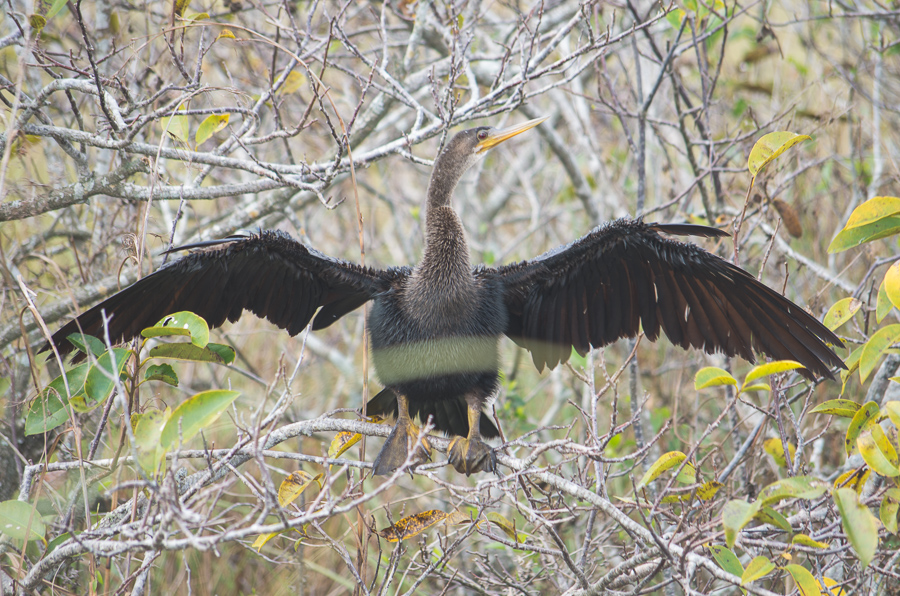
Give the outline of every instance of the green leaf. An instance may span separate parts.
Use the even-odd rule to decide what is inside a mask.
[[[763,168],[776,159],[787,150],[798,143],[812,138],[807,135],[798,135],[794,133],[786,131],[779,131],[770,133],[765,135],[756,142],[750,153],[748,160],[748,170],[754,178]]]
[[[225,365],[229,365],[234,362],[236,355],[235,350],[230,346],[211,342],[205,347],[220,357]]]
[[[748,385],[753,381],[760,378],[800,368],[805,368],[798,362],[785,360],[771,362],[754,367],[746,376],[744,382],[744,386]]]
[[[65,542],[72,537],[72,533],[66,532],[49,541],[46,548],[44,554],[44,558],[48,555],[59,546]]]
[[[892,216],[875,222],[851,229],[844,229],[836,235],[829,246],[827,252],[830,253],[837,253],[860,245],[864,243],[876,240],[897,234],[900,230],[900,217],[894,217]]]
[[[161,365],[153,365],[147,368],[145,375],[145,380],[155,380],[164,382],[172,386],[178,386],[178,377],[171,365],[167,364],[163,364]]]
[[[876,301],[876,321],[879,325],[890,312],[893,308],[893,305],[887,293],[884,281],[883,281],[879,288]]]
[[[802,596],[821,596],[821,592],[819,588],[819,584],[808,570],[796,564],[788,564],[783,569],[789,573],[793,579]]]
[[[166,423],[161,434],[160,443],[166,451],[176,446],[179,439],[179,425],[182,443],[186,443],[202,429],[211,425],[228,406],[239,396],[240,392],[224,390],[209,390],[195,395],[188,399],[176,408]]]
[[[864,383],[869,375],[875,368],[881,357],[893,344],[900,340],[900,324],[892,324],[884,327],[875,332],[864,345],[860,358],[859,370],[860,376],[860,382]]]
[[[900,197],[874,197],[855,208],[848,219],[844,229],[851,229],[872,223],[896,214],[900,214]]]
[[[639,493],[645,486],[660,476],[666,471],[679,466],[687,457],[683,452],[673,451],[664,454],[657,459],[650,467],[635,487]],[[685,465],[685,472],[689,469],[695,474],[695,470],[691,464]]]
[[[727,572],[740,578],[744,572],[743,566],[730,548],[720,545],[707,545],[718,565]]]
[[[0,377],[0,397],[4,397],[11,387],[11,381],[4,377]]]
[[[867,507],[859,503],[857,492],[848,488],[840,488],[833,493],[834,500],[840,513],[843,529],[851,545],[859,558],[862,568],[865,569],[874,557],[878,544],[877,520]]]
[[[857,436],[857,446],[861,455],[870,468],[882,476],[891,477],[900,476],[900,462],[896,451],[879,424],[873,424]]]
[[[189,118],[185,115],[177,115],[173,116],[160,118],[159,123],[163,131],[175,139],[183,143],[187,144],[189,137]]]
[[[791,498],[812,499],[819,497],[829,488],[828,484],[812,476],[797,476],[779,480],[769,485],[760,491],[758,499],[763,505],[770,505],[782,500]]]
[[[66,422],[70,417],[67,409],[68,399],[65,382],[61,374],[45,388],[33,402],[26,417],[25,428],[25,435],[32,435],[46,432]],[[76,395],[82,391],[89,368],[89,363],[83,363],[71,369],[65,373],[71,395]]]
[[[49,10],[47,11],[46,18],[48,21],[58,14],[67,4],[67,0],[54,0],[54,1]]]
[[[852,454],[853,450],[856,445],[856,440],[862,432],[878,421],[880,411],[876,402],[868,402],[859,409],[851,420],[845,438],[845,450],[848,457]]]
[[[111,395],[116,383],[123,371],[132,352],[128,349],[122,348],[115,348],[110,351],[104,352],[91,367],[86,378],[84,388],[87,405],[92,408],[102,403]]]
[[[770,561],[766,556],[757,556],[749,563],[741,576],[741,584],[745,585],[753,581],[760,579],[768,574],[776,568],[775,564]]]
[[[203,318],[189,311],[181,311],[165,317],[152,327],[145,329],[140,333],[144,337],[154,337],[172,335],[190,335],[191,343],[199,348],[205,348],[209,341],[209,326]]]
[[[153,347],[148,354],[148,358],[153,358],[168,359],[225,364],[224,359],[208,347],[201,348],[189,343],[166,343]]]
[[[737,381],[733,376],[723,369],[715,367],[705,367],[696,372],[695,379],[695,389],[698,390],[714,386],[729,385],[737,386]]]
[[[70,342],[80,351],[85,354],[89,354],[97,357],[104,353],[107,349],[104,343],[97,338],[89,335],[84,335],[80,333],[74,333],[69,335],[66,339]]]
[[[891,533],[897,535],[898,531],[898,511],[900,511],[900,489],[894,488],[890,488],[886,492],[880,506],[879,516],[882,523],[887,530]]]
[[[135,446],[138,456],[138,462],[144,471],[150,476],[154,475],[165,452],[161,447],[160,440],[163,428],[173,413],[169,407],[164,412],[159,410],[149,410],[138,416],[134,429]]]
[[[850,320],[854,315],[862,307],[862,302],[855,298],[849,297],[838,301],[832,306],[824,317],[823,324],[832,331],[834,331]]]
[[[0,502],[0,534],[15,540],[43,540],[46,530],[40,515],[33,506],[26,502],[15,500]]]
[[[849,418],[853,418],[861,405],[850,400],[840,399],[836,399],[827,401],[813,408],[810,412],[820,414],[827,414]]]
[[[755,384],[743,386],[740,391],[741,393],[745,393],[753,391],[771,391],[771,385],[764,383],[755,383]]]
[[[213,114],[204,119],[198,128],[195,134],[195,141],[198,146],[226,127],[229,121],[229,114]]]
[[[730,500],[724,507],[722,513],[722,517],[726,543],[729,548],[733,547],[738,532],[742,529],[752,520],[759,510],[761,506],[760,500],[750,503],[740,500]]]
[[[792,527],[789,521],[780,513],[771,507],[766,506],[760,508],[759,512],[753,517],[762,523],[769,524],[786,532],[792,532]]]

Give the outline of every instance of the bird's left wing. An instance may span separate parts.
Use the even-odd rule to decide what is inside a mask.
[[[649,340],[656,340],[661,330],[676,345],[740,356],[754,363],[756,351],[778,359],[793,359],[806,366],[806,376],[818,375],[834,378],[831,369],[845,365],[827,344],[842,345],[842,341],[807,312],[739,268],[697,246],[664,238],[658,232],[679,235],[720,236],[728,234],[712,228],[687,224],[649,224],[632,220],[619,220],[600,227],[576,241],[528,261],[484,272],[500,279],[509,316],[506,335],[531,351],[536,366],[542,370],[545,365],[552,367],[567,360],[573,347],[582,355],[592,347],[604,346],[619,338],[636,336],[641,327]]]
[[[104,338],[104,312],[109,319],[108,326],[110,340],[115,343],[130,339],[172,312],[191,311],[205,318],[211,328],[239,318],[244,310],[248,310],[295,335],[304,329],[319,308],[313,328],[323,328],[388,288],[393,277],[403,274],[403,270],[380,271],[366,268],[328,256],[295,240],[281,231],[261,231],[257,233],[239,233],[224,239],[196,243],[172,250],[193,250],[188,255],[166,265],[85,312],[56,332],[51,338],[62,354],[70,352],[74,347],[66,338],[71,334],[80,332]]]

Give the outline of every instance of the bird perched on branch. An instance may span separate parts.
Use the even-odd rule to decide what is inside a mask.
[[[312,322],[313,331],[324,328],[371,300],[368,323],[375,372],[385,388],[367,404],[367,413],[394,415],[397,423],[374,464],[375,474],[387,474],[405,463],[419,431],[412,420],[431,420],[436,429],[453,436],[448,458],[457,471],[468,474],[497,467],[494,452],[485,441],[500,434],[483,410],[499,386],[499,339],[503,334],[530,351],[539,370],[566,362],[573,348],[581,353],[642,332],[653,341],[663,332],[675,344],[755,360],[755,353],[801,362],[805,377],[833,377],[832,369],[845,366],[828,344],[841,345],[841,340],[807,312],[739,268],[697,246],[669,239],[666,235],[727,236],[718,229],[698,225],[645,223],[638,220],[618,220],[599,227],[576,241],[524,262],[498,267],[472,266],[462,224],[450,202],[461,175],[490,149],[544,121],[539,119],[499,130],[484,125],[455,134],[436,159],[427,194],[425,246],[421,261],[414,267],[374,269],[330,257],[277,231],[247,233],[181,247],[192,251],[68,322],[51,339],[63,354],[75,348],[66,338],[74,332],[103,336],[103,311],[112,317],[107,328],[112,341],[128,340],[170,313],[187,310],[204,317],[212,328],[239,318],[246,309],[295,335]]]

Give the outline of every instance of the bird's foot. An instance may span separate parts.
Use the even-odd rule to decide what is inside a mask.
[[[495,451],[482,440],[477,438],[469,439],[462,437],[456,437],[451,441],[448,451],[448,458],[450,462],[458,472],[468,475],[481,471],[494,472],[497,467],[497,460]]]
[[[373,465],[373,475],[389,475],[406,462],[409,452],[415,447],[419,434],[419,428],[408,419],[404,420],[398,420]],[[414,455],[412,467],[429,460],[431,456],[431,448],[426,436],[422,436],[421,441]]]

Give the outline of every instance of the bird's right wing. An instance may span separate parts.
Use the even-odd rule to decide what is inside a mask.
[[[394,277],[404,275],[405,269],[373,270],[327,256],[297,241],[281,231],[262,231],[252,234],[241,233],[227,238],[184,246],[174,250],[194,249],[191,253],[159,269],[85,312],[64,326],[51,337],[63,355],[75,348],[66,338],[71,334],[80,332],[104,338],[104,312],[108,318],[109,339],[115,344],[136,337],[142,329],[153,325],[171,312],[190,311],[204,318],[211,328],[222,325],[225,320],[236,321],[244,310],[248,310],[295,335],[304,329],[321,306],[314,323],[314,329],[323,328],[388,288]]]

